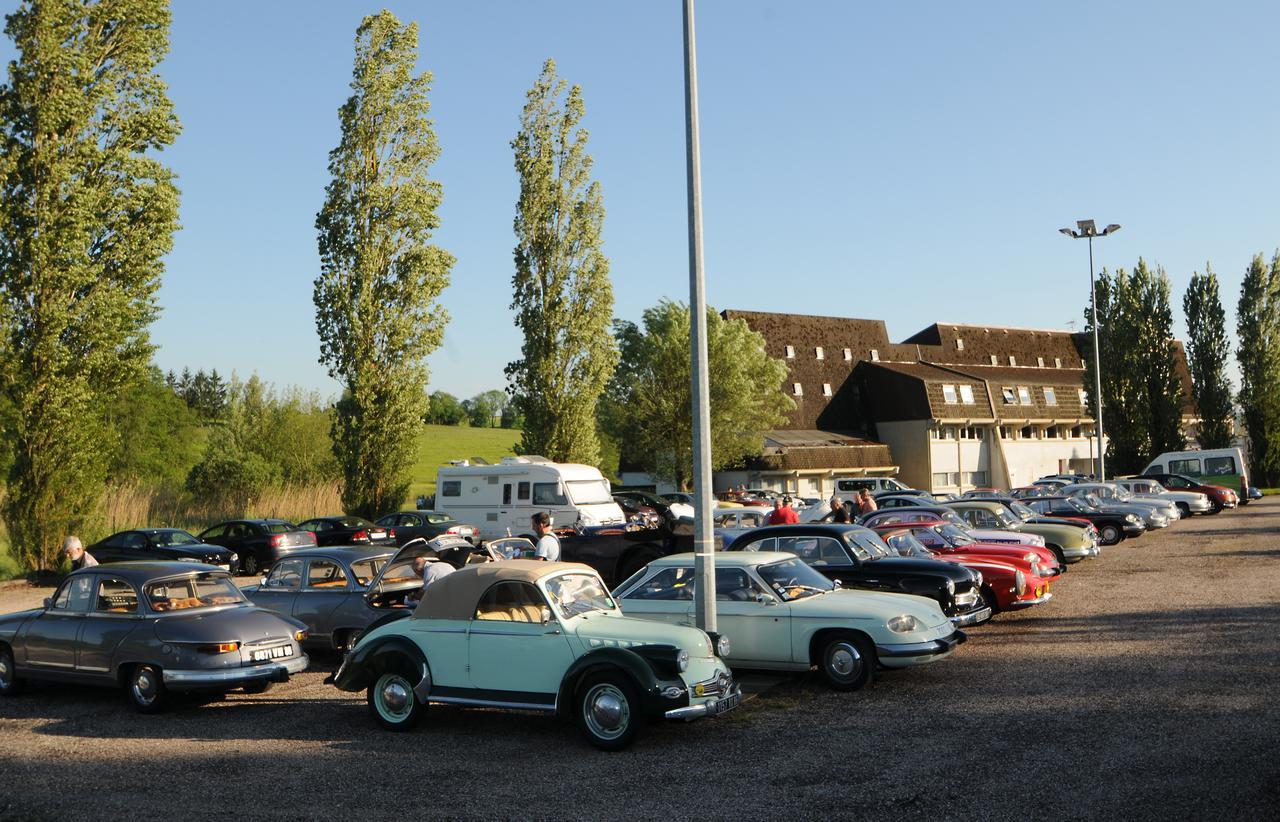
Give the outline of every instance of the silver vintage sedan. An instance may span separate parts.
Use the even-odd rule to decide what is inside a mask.
[[[299,645],[307,636],[305,625],[247,602],[227,572],[213,566],[180,562],[126,562],[94,566],[72,572],[42,608],[0,616],[0,697],[18,692],[28,680],[55,680],[92,685],[123,687],[130,702],[143,714],[162,711],[171,692],[224,692],[237,688],[256,693],[305,669],[309,661]]]

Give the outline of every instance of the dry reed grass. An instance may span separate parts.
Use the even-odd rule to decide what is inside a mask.
[[[342,512],[340,492],[336,483],[303,486],[287,485],[270,488],[248,505],[219,504],[204,500],[193,499],[185,491],[133,484],[109,488],[103,496],[93,519],[95,532],[87,535],[94,540],[121,530],[142,527],[175,527],[197,532],[219,521],[240,518],[279,518],[296,522],[313,517],[333,514]]]

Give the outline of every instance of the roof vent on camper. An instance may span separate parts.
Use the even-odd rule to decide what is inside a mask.
[[[534,454],[524,455],[509,457],[502,457],[502,464],[553,464],[551,460],[543,456]]]
[[[474,456],[470,458],[470,464],[478,466],[487,466],[492,464],[489,461],[481,457]]]
[[[468,467],[470,464],[468,460],[464,459],[458,460],[449,460],[449,465],[455,467]]]

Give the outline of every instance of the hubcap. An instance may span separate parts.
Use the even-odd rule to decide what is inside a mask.
[[[385,677],[378,691],[378,701],[383,713],[394,719],[402,719],[410,712],[412,692],[407,682],[401,677],[392,675]]]
[[[855,647],[846,643],[841,643],[831,653],[829,659],[829,666],[833,673],[842,677],[849,677],[855,670],[861,660],[860,655]]]
[[[138,702],[145,704],[153,703],[157,695],[157,683],[153,673],[150,669],[143,669],[135,675],[132,686],[133,693]]]
[[[8,654],[0,655],[0,688],[9,688],[11,672],[10,667],[10,662]]]
[[[625,696],[620,690],[611,684],[602,683],[594,686],[589,690],[584,700],[584,720],[593,734],[603,739],[616,739],[626,731],[630,717],[630,709]]]

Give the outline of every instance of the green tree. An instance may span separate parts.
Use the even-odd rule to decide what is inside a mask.
[[[436,391],[431,394],[427,413],[425,417],[426,421],[431,424],[456,426],[462,424],[468,417],[467,411],[456,397],[448,392]]]
[[[1229,445],[1232,431],[1233,409],[1231,385],[1226,372],[1226,362],[1231,348],[1225,330],[1225,313],[1220,299],[1218,279],[1207,263],[1205,274],[1194,273],[1183,299],[1183,307],[1188,328],[1187,349],[1188,364],[1193,383],[1193,394],[1200,421],[1198,440],[1202,448],[1221,448]]]
[[[471,427],[494,427],[503,414],[509,399],[504,391],[491,390],[478,394],[462,403],[469,418]]]
[[[191,468],[201,459],[203,441],[199,433],[201,419],[166,384],[158,369],[149,368],[145,378],[126,394],[116,398],[109,412],[111,427],[119,433],[119,442],[109,466],[109,479],[115,483],[134,482],[170,488],[180,488],[185,481]]]
[[[511,144],[521,187],[514,224],[516,236],[513,310],[524,339],[520,358],[506,368],[516,409],[523,418],[522,453],[537,453],[556,461],[595,464],[599,458],[595,406],[619,358],[610,330],[613,301],[608,261],[601,250],[604,208],[599,184],[590,180],[592,161],[586,150],[588,134],[580,125],[585,110],[580,87],[557,78],[554,60],[547,60],[537,81],[528,92],[517,135]]]
[[[1239,401],[1250,444],[1250,467],[1258,485],[1274,485],[1280,481],[1280,250],[1268,265],[1262,254],[1255,255],[1245,274],[1237,308],[1237,357],[1241,378]]]
[[[169,8],[166,0],[51,0],[23,3],[5,20],[16,54],[0,96],[0,281],[0,390],[12,406],[12,425],[6,432],[13,454],[3,512],[17,556],[27,568],[54,567],[61,537],[84,524],[102,491],[118,436],[110,427],[109,410],[122,391],[142,380],[152,351],[147,330],[156,313],[155,295],[177,223],[179,195],[171,172],[154,155],[175,140],[180,127],[156,67],[168,50]]]
[[[321,342],[320,360],[344,387],[332,428],[333,449],[343,474],[343,505],[352,513],[373,517],[401,504],[407,494],[415,439],[426,411],[427,355],[439,346],[448,316],[435,300],[447,285],[454,257],[429,241],[438,224],[442,189],[427,173],[440,152],[428,113],[429,72],[414,76],[419,36],[416,24],[403,25],[387,10],[365,18],[356,33],[352,94],[340,110],[341,140],[329,157],[330,182],[316,222],[322,270],[313,287],[317,329]]]
[[[690,310],[682,303],[665,300],[643,313],[642,327],[625,321],[615,325],[622,362],[610,383],[601,410],[602,427],[622,444],[623,457],[641,465],[652,475],[673,481],[681,489],[688,487],[693,471],[690,341]],[[713,470],[719,470],[761,452],[764,432],[782,424],[795,403],[779,389],[788,374],[785,362],[768,357],[764,339],[740,319],[726,320],[708,307],[707,320],[712,456]]]

